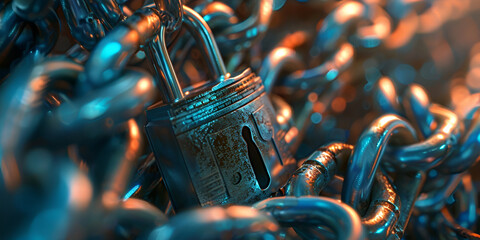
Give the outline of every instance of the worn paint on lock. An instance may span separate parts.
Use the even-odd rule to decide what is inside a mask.
[[[208,85],[194,91],[181,101],[167,105],[154,107],[147,111],[148,122],[146,129],[153,150],[162,173],[174,207],[178,210],[199,205],[203,206],[233,204],[250,204],[270,196],[285,184],[295,166],[295,161],[282,146],[285,140],[280,137],[285,135],[275,121],[275,115],[270,101],[265,92],[260,79],[248,69],[242,73],[214,86]]]

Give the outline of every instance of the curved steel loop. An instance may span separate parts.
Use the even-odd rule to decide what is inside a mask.
[[[336,239],[365,239],[364,229],[359,216],[352,208],[345,204],[329,198],[321,197],[274,197],[259,202],[253,205],[253,208],[257,209],[263,212],[267,212],[277,220],[281,224],[308,224],[312,226],[325,226],[331,229],[336,235]]]
[[[111,212],[110,216],[108,216],[109,220],[117,222],[118,226],[115,230],[119,232],[116,238],[141,239],[147,239],[151,232],[156,228],[168,222],[167,216],[157,208],[148,202],[143,200],[131,198],[121,202],[117,208]],[[120,232],[119,229],[123,229]]]
[[[205,20],[215,34],[215,37],[217,44],[223,53],[227,55],[237,54],[242,51],[251,47],[256,42],[260,40],[268,29],[268,25],[270,21],[273,10],[273,0],[255,0],[250,1],[252,12],[250,16],[240,23],[231,6],[221,2],[211,2],[206,5],[201,12]]]
[[[121,124],[112,135],[116,137],[109,141],[103,143],[95,149],[97,155],[92,158],[83,158],[84,154],[81,150],[81,144],[85,145],[85,143],[80,143],[73,140],[74,144],[68,147],[68,151],[69,157],[73,162],[77,164],[81,171],[88,171],[92,189],[92,200],[97,199],[102,199],[102,208],[113,209],[119,205],[125,192],[128,183],[134,175],[135,167],[138,159],[142,153],[144,146],[144,136],[138,123],[132,117]],[[116,144],[113,148],[109,142],[113,142]],[[104,153],[108,150],[108,155]],[[105,200],[102,198],[108,198]]]
[[[454,207],[457,211],[457,222],[458,224],[467,228],[475,228],[477,223],[477,208],[478,204],[477,199],[477,190],[472,180],[471,174],[466,174],[462,179],[456,192],[458,196],[455,197],[457,201],[454,203]]]
[[[122,125],[126,131],[126,139],[122,141],[121,146],[115,146],[113,150],[109,152],[107,156],[100,154],[99,161],[95,161],[89,170],[83,167],[85,163],[81,159],[72,159],[82,161],[78,163],[81,172],[88,170],[89,176],[90,194],[83,198],[77,195],[77,200],[72,202],[80,205],[70,204],[73,211],[73,216],[77,216],[74,220],[75,225],[83,222],[76,222],[77,219],[89,218],[93,222],[98,224],[85,224],[77,226],[87,237],[91,237],[90,234],[99,234],[103,237],[126,238],[141,238],[146,239],[152,230],[167,221],[167,217],[157,208],[149,203],[139,199],[127,198],[129,199],[122,198],[128,183],[133,175],[137,161],[143,150],[144,144],[144,136],[138,123],[134,119],[130,119]],[[112,228],[109,224],[100,224],[100,221],[107,221],[114,223],[116,227]],[[80,181],[78,187],[88,192],[86,186],[81,186],[86,182]],[[101,212],[104,220],[97,221],[98,213]],[[81,158],[80,154],[76,156],[70,155],[71,158]],[[68,232],[68,235],[76,233],[74,232]],[[81,205],[79,201],[85,201]],[[106,147],[108,150],[108,143]]]
[[[402,205],[400,209],[400,215],[395,228],[397,235],[401,238],[409,222],[415,207],[415,203],[419,196],[424,186],[426,178],[426,174],[423,172],[404,172],[404,173],[397,175],[393,183],[396,188],[396,192],[400,199]]]
[[[355,51],[353,47],[350,43],[344,43],[333,53],[332,53],[331,57],[318,66],[305,70],[300,70],[292,73],[284,78],[284,80],[280,83],[283,85],[295,89],[309,89],[326,84],[336,79],[344,71],[352,65],[353,59]]]
[[[234,10],[231,7],[224,3],[216,1],[209,3],[203,8],[201,13],[204,19],[208,24],[214,33],[223,30],[228,27],[238,23],[238,19],[235,14]]]
[[[273,0],[253,0],[252,2],[253,6],[251,15],[246,20],[228,27],[219,33],[215,38],[220,48],[224,53],[237,52],[249,48],[257,41],[261,39],[267,30],[273,11]]]
[[[85,72],[83,78],[94,87],[99,87],[113,81],[119,77],[121,72],[126,65],[131,56],[138,50],[140,46],[144,44],[153,37],[160,31],[161,21],[160,13],[154,8],[147,7],[137,11],[130,17],[116,27],[103,38],[96,46],[85,65]]]
[[[388,77],[383,77],[378,80],[377,88],[375,92],[375,104],[378,106],[382,113],[386,113],[399,114],[401,113],[401,108],[395,86],[393,81]]]
[[[418,14],[412,11],[402,18],[400,19],[395,19],[398,21],[395,25],[397,26],[393,29],[391,33],[384,41],[384,45],[386,49],[394,51],[398,51],[409,44],[413,40],[416,35],[419,24],[419,19]],[[400,1],[390,1],[393,2],[402,2]],[[393,18],[396,16],[389,15]],[[418,1],[421,2],[423,1]]]
[[[347,160],[350,156],[354,146],[340,143],[334,143],[320,149],[311,155],[293,175],[290,179],[286,186],[286,195],[299,197],[309,195],[318,196],[323,188],[328,184],[337,171],[337,163],[341,169],[346,166]],[[404,230],[395,228],[400,217],[400,198],[387,178],[382,172],[377,172],[375,178],[372,189],[372,198],[366,212],[361,221],[367,232],[369,239],[385,239],[392,234],[402,235]]]
[[[456,193],[460,195],[455,204],[456,208],[460,208],[457,214],[458,218],[456,220],[447,207],[443,207],[440,213],[441,217],[441,224],[445,226],[455,233],[456,236],[448,239],[480,239],[480,234],[474,233],[470,228],[475,227],[477,215],[477,201],[476,192],[474,187],[472,183],[471,175],[469,174],[463,176]]]
[[[160,13],[162,17],[162,25],[165,26],[167,31],[169,32],[174,31],[180,28],[181,24],[182,24],[184,11],[183,10],[183,5],[182,0],[154,0],[157,9]]]
[[[34,30],[35,40],[35,44],[34,51],[38,51],[46,56],[52,50],[56,43],[58,39],[60,31],[60,21],[56,13],[53,9],[49,9],[47,13],[43,18],[38,20],[34,22],[35,27]]]
[[[125,122],[123,122],[127,129],[127,134],[125,143],[123,147],[116,148],[119,154],[112,153],[112,160],[109,161],[101,171],[103,172],[100,178],[95,180],[102,180],[97,182],[93,182],[94,186],[98,186],[102,188],[103,195],[107,194],[110,196],[114,195],[121,200],[127,186],[128,182],[132,177],[136,163],[142,152],[144,145],[144,136],[138,123],[132,118]]]
[[[91,53],[79,44],[76,44],[66,51],[65,55],[69,58],[75,61],[83,64],[87,61],[90,54]]]
[[[276,113],[276,120],[278,123],[281,130],[285,133],[283,138],[285,141],[285,145],[291,152],[295,152],[295,150],[300,142],[302,137],[303,137],[301,133],[302,129],[297,128],[301,126],[297,122],[298,119],[294,116],[294,114],[292,106],[286,102],[283,98],[274,94],[270,94],[270,98],[273,108]]]
[[[391,30],[392,21],[390,16],[380,5],[376,4],[368,4],[369,11],[369,15],[368,19],[371,23],[371,25],[361,26],[358,28],[353,36],[352,45],[367,48],[374,48],[380,46],[390,36],[392,29]]]
[[[320,149],[310,156],[292,176],[286,186],[286,195],[299,197],[309,195],[318,196],[323,188],[328,184],[337,171],[337,164],[345,167],[346,163],[353,149],[353,146],[340,143],[334,143]],[[401,236],[402,232],[397,232],[396,225],[400,217],[400,196],[397,195],[395,190],[387,178],[381,172],[377,172],[374,180],[372,191],[372,198],[366,213],[361,220],[369,239],[385,239],[392,234],[396,234]]]
[[[469,129],[465,131],[463,135],[457,148],[453,150],[453,154],[446,160],[437,168],[441,172],[450,174],[463,172],[469,169],[469,168],[480,160],[480,140],[478,136],[480,136],[480,109],[475,109],[471,112],[475,112],[475,116],[469,125]]]
[[[431,213],[440,211],[444,207],[447,200],[450,195],[454,192],[458,185],[461,181],[463,174],[455,174],[446,176],[446,181],[443,185],[438,188],[431,191],[425,193],[421,193],[419,197],[415,203],[415,209],[420,212],[427,212]]]
[[[233,9],[225,3],[215,1],[213,2],[207,3],[201,11],[196,6],[194,9],[199,11],[215,36],[217,41],[217,37],[220,32],[231,25],[238,23],[238,20]],[[177,34],[177,38],[169,51],[173,65],[174,65],[175,69],[184,69],[187,58],[196,44],[196,40],[191,38],[189,34]],[[229,57],[229,62],[227,63],[227,71],[235,71],[239,63],[238,61],[242,61],[245,53],[239,52]],[[228,49],[226,50],[230,51],[232,50]],[[180,52],[180,54],[176,53]]]
[[[184,23],[194,37],[201,50],[202,54],[204,55],[215,81],[221,82],[230,75],[228,74],[220,52],[217,47],[215,39],[209,27],[200,15],[190,8],[184,5]],[[165,39],[166,30],[165,26],[161,26],[159,35],[149,44],[150,52],[152,56],[152,63],[156,72],[156,79],[164,94],[163,99],[166,103],[175,102],[185,97],[184,95],[172,64],[171,60],[168,56]]]
[[[54,6],[56,0],[34,0],[36,1],[28,0],[12,0],[12,7],[16,14],[22,18],[28,21],[35,21],[41,19],[47,15],[51,10]]]
[[[81,149],[92,142],[80,142],[73,140],[73,144],[68,146],[68,156],[80,169],[78,170],[88,172],[89,178],[93,189],[92,198],[106,198],[110,201],[102,202],[105,208],[112,209],[116,207],[121,200],[125,200],[128,198],[123,198],[127,185],[134,175],[136,168],[137,162],[144,149],[144,136],[139,125],[135,119],[131,118],[121,123],[112,134],[114,137],[107,141],[95,144],[94,152],[97,154],[92,157],[89,156],[88,149]]]
[[[175,216],[166,224],[154,230],[150,235],[148,239],[152,240],[171,239],[187,240],[188,239],[202,239],[202,240],[219,238],[219,236],[227,238],[242,239],[274,239],[280,228],[275,220],[270,216],[247,206],[231,206],[227,208],[217,207],[213,207],[198,209],[181,213]]]
[[[312,56],[317,56],[323,52],[332,52],[331,57],[320,65],[311,69],[294,72],[285,78],[282,84],[295,89],[310,89],[316,86],[327,83],[335,79],[352,64],[355,51],[354,47],[359,45],[369,48],[377,46],[387,37],[390,32],[389,21],[387,14],[378,6],[366,4],[354,1],[346,1],[329,14],[323,22],[311,51]],[[364,27],[359,30],[352,45],[342,38],[351,25],[365,19],[371,21],[374,25]]]
[[[326,187],[337,173],[338,169],[345,169],[345,168],[354,146],[342,143],[333,143],[320,148],[307,158],[303,163],[300,168],[297,169],[287,183],[285,190],[287,196],[294,196],[298,197],[303,196],[319,196],[322,189]]]
[[[350,0],[343,2],[328,15],[323,22],[319,31],[318,31],[314,46],[311,51],[312,56],[316,56],[321,53],[333,51],[336,47],[342,43],[347,42],[348,31],[354,26],[363,21],[368,21],[370,25],[357,28],[356,32],[350,40],[352,44],[356,47],[373,48],[378,46],[389,36],[391,31],[390,27],[391,23],[390,17],[380,6],[375,3],[372,4],[368,3],[353,1]]]
[[[223,79],[228,77],[228,73],[225,66],[222,56],[217,46],[217,39],[213,35],[208,25],[202,17],[196,12],[190,8],[184,5],[184,22],[190,33],[192,34],[200,48],[202,53],[207,61],[207,63],[213,75],[213,78],[218,81],[222,81]]]
[[[346,1],[333,10],[325,19],[321,26],[316,38],[314,47],[312,49],[312,55],[317,55],[322,52],[327,52],[333,50],[338,44],[341,40],[347,34],[345,34],[350,27],[352,25],[363,19],[368,19],[369,15],[369,11],[368,6],[362,3],[354,1]]]
[[[387,114],[375,120],[362,134],[356,144],[348,163],[344,184],[342,191],[342,201],[348,204],[358,211],[365,209],[365,205],[368,201],[370,195],[375,174],[379,165],[386,146],[393,135],[401,136],[402,141],[406,141],[412,143],[416,141],[416,136],[415,131],[412,126],[398,116],[391,114]]]
[[[387,155],[392,156],[387,158],[395,167],[399,168],[426,171],[442,163],[449,155],[454,147],[457,143],[457,136],[459,132],[459,122],[455,113],[439,105],[433,104],[428,109],[437,120],[437,129],[425,140],[411,145],[395,147],[390,147]]]
[[[469,229],[463,227],[457,223],[456,224],[455,220],[447,208],[443,208],[442,210],[441,208],[441,216],[444,223],[448,228],[450,230],[454,232],[454,236],[448,236],[444,238],[446,239],[460,239],[479,240],[480,238],[480,234],[474,232]]]
[[[98,18],[103,22],[104,28],[108,31],[112,29],[119,23],[126,19],[126,17],[118,4],[116,0],[85,0],[91,10],[95,15]]]
[[[12,8],[12,4],[11,2],[0,8],[0,64],[7,64],[6,59],[7,59],[7,55],[11,50],[16,40],[22,31],[26,23],[20,17],[16,15]],[[7,63],[10,64],[10,62]]]
[[[22,166],[20,155],[23,153],[22,148],[28,141],[38,126],[45,113],[42,110],[42,103],[47,92],[57,80],[65,81],[66,80],[75,81],[84,67],[67,59],[63,58],[53,58],[41,60],[35,59],[39,56],[28,55],[18,66],[10,76],[3,86],[2,96],[0,109],[3,115],[0,119],[1,133],[0,142],[2,165],[2,172],[12,166],[11,164]],[[19,183],[20,179],[11,179],[14,188]]]
[[[95,137],[101,136],[114,130],[117,125],[122,123],[133,117],[140,115],[154,98],[155,89],[151,75],[140,70],[131,70],[127,69],[122,76],[112,83],[106,86],[94,90],[73,100],[60,105],[57,109],[53,110],[42,131],[49,141],[59,144],[67,144],[73,141],[81,141]],[[91,129],[97,129],[92,132]]]
[[[404,111],[406,116],[420,132],[422,137],[427,138],[432,136],[434,127],[434,115],[430,109],[431,103],[429,97],[427,93],[423,87],[419,85],[414,83],[409,85],[405,91],[403,95],[402,103]]]
[[[88,50],[93,50],[96,45],[105,35],[105,30],[100,19],[97,18],[95,14],[91,13],[85,1],[81,0],[61,0],[62,9],[65,16],[66,21],[73,37],[79,44]]]
[[[36,39],[35,38],[35,32],[38,31],[38,27],[32,22],[26,22],[25,27],[24,25],[23,29],[18,37],[15,42],[11,52],[13,56],[14,57],[18,57],[18,60],[20,60],[27,55],[31,53],[35,50]],[[18,61],[13,60],[10,64],[10,69],[14,69],[14,64],[18,64],[19,61]]]
[[[370,203],[365,214],[362,218],[362,223],[367,231],[368,239],[385,239],[389,238],[396,239],[400,239],[403,234],[403,229],[398,229],[396,226],[400,216],[401,203],[400,196],[396,193],[396,189],[393,187],[388,179],[381,171],[377,171],[375,175],[375,181],[372,190]]]
[[[154,205],[159,209],[167,214],[170,206],[171,208],[171,203],[161,174],[156,164],[156,160],[152,152],[149,155],[142,160],[137,165],[135,174],[129,186],[128,187],[123,199],[135,198],[140,199],[146,200]]]
[[[418,5],[424,1],[385,1],[384,3],[386,4],[385,8],[389,15],[397,21],[400,21],[405,18],[408,14],[412,12],[416,4]]]
[[[292,106],[288,103],[281,97],[277,95],[271,93],[270,97],[272,104],[273,107],[276,113],[276,119],[281,129],[287,132],[291,129],[296,127]],[[286,142],[290,143],[290,140]]]
[[[31,52],[38,52],[44,55],[46,55],[52,50],[58,39],[60,31],[59,19],[54,9],[48,8],[46,12],[42,13],[42,17],[34,21],[26,21],[15,15],[11,7],[12,1],[0,10],[0,66],[5,64],[8,68],[12,61],[9,62],[3,61],[10,57],[22,57]]]
[[[37,51],[42,54],[46,55],[51,51],[55,44],[60,33],[59,19],[56,13],[53,9],[48,7],[43,7],[51,5],[45,1],[13,1],[0,7],[0,69],[4,68],[8,69],[11,65],[17,63],[16,59],[26,56],[28,53]],[[20,15],[14,10],[21,11],[25,8],[31,11],[31,16]],[[17,8],[15,8],[14,4],[17,4]],[[39,2],[41,5],[35,5]],[[35,8],[30,10],[30,7]],[[32,17],[31,19],[26,17]],[[10,58],[10,61],[6,61]],[[46,4],[45,6],[41,4]]]
[[[467,97],[456,106],[455,107],[455,112],[464,123],[466,129],[470,128],[474,119],[476,116],[477,112],[480,108],[480,93],[476,93]]]
[[[305,68],[303,63],[298,55],[295,50],[285,47],[277,47],[269,53],[267,57],[263,60],[261,68],[259,75],[263,82],[266,92],[269,93],[271,92],[277,81],[281,72],[287,69],[297,70]]]

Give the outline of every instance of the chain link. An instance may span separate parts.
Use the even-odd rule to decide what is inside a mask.
[[[153,239],[429,239],[478,239],[476,163],[480,160],[479,60],[480,38],[477,16],[480,4],[473,0],[395,0],[291,1],[272,0],[232,1],[51,0],[35,1],[8,0],[0,4],[0,200],[0,231],[6,239],[88,239],[92,238]],[[229,205],[198,208],[176,212],[174,200],[169,197],[170,188],[157,164],[143,127],[148,120],[144,112],[162,104],[174,104],[195,94],[213,81],[212,91],[231,84],[236,79],[234,73],[248,68],[259,74],[265,91],[275,110],[273,122],[279,125],[278,131],[257,126],[261,138],[272,141],[269,150],[272,154],[294,156],[298,169],[289,173],[280,189],[267,198],[256,197],[252,206]],[[224,177],[241,184],[242,174]],[[272,178],[278,177],[283,169],[273,170]],[[206,185],[214,181],[190,179]],[[174,150],[160,146],[165,153]],[[185,111],[195,108],[191,103]],[[212,96],[203,102],[216,99]]]

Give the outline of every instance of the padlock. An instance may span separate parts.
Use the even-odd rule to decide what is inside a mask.
[[[173,206],[177,211],[197,206],[240,204],[250,204],[275,194],[286,182],[296,167],[296,163],[286,147],[271,104],[261,80],[249,68],[237,75],[227,75],[224,64],[210,29],[201,16],[188,7],[184,6],[183,24],[195,38],[216,75],[216,80],[207,82],[203,86],[192,88],[188,91],[183,91],[178,82],[165,46],[165,27],[162,26],[158,36],[152,43],[151,53],[156,55],[158,65],[154,66],[155,70],[163,70],[158,75],[164,76],[159,84],[163,86],[164,101],[150,107],[147,111],[146,132]]]

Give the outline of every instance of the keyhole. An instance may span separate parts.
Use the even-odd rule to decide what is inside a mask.
[[[270,183],[270,177],[267,170],[260,152],[252,137],[250,128],[246,126],[242,130],[242,136],[247,145],[248,154],[249,160],[253,168],[254,173],[256,178],[259,185],[262,190],[266,189]]]

